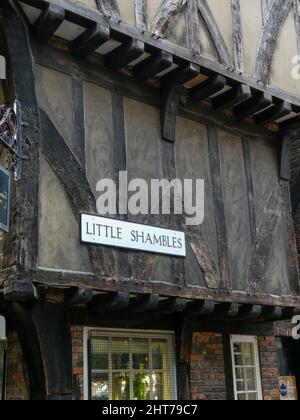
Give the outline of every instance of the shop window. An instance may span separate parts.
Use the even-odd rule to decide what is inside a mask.
[[[231,336],[231,345],[233,368],[234,390],[236,400],[262,400],[262,394],[260,373],[258,349],[257,341],[256,337],[236,336]]]
[[[86,329],[86,372],[85,397],[94,400],[167,400],[176,399],[176,376],[174,342],[173,334],[154,334],[125,331],[110,331]]]

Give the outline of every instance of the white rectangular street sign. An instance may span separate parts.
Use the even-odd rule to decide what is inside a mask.
[[[144,225],[121,221],[100,216],[85,214],[81,214],[81,242],[86,244],[99,245],[121,248],[167,255],[181,257],[186,257],[186,249],[185,234],[182,232]]]

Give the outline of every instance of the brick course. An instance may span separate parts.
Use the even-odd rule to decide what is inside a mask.
[[[16,333],[9,333],[7,338],[8,340],[7,363],[7,373],[6,400],[29,400],[29,389],[27,373],[26,367],[23,358],[22,350]]]

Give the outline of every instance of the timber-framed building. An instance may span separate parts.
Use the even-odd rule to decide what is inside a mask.
[[[297,68],[300,51],[300,0],[3,0],[1,4],[0,37],[1,54],[6,60],[6,80],[2,80],[0,102],[15,111],[16,121],[2,115],[0,137],[11,129],[17,137],[16,149],[2,145],[0,163],[12,175],[9,231],[1,235],[2,265],[0,281],[0,313],[7,321],[7,341],[5,399],[181,400],[198,399],[258,400],[280,398],[280,377],[294,376],[300,385],[300,344],[292,339],[291,320],[300,311],[299,262],[297,251],[300,247],[299,196],[300,169],[299,160],[300,85]],[[97,181],[106,177],[117,181],[119,171],[128,171],[129,178],[205,179],[205,220],[202,226],[186,226],[179,216],[128,216],[124,220],[182,231],[186,234],[187,254],[185,258],[81,244],[79,238],[81,213],[96,214]]]

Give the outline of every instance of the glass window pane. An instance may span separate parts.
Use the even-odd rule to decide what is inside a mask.
[[[112,378],[112,398],[117,401],[120,400],[130,400],[130,374],[128,373],[113,373]]]
[[[115,370],[120,370],[129,369],[129,339],[127,338],[113,338],[112,341],[112,369]]]
[[[241,353],[242,351],[242,345],[239,343],[234,343],[233,349],[234,347],[234,353]]]
[[[164,340],[152,340],[152,365],[153,369],[162,370],[167,368],[168,362],[167,357],[168,359],[167,342]]]
[[[258,399],[257,394],[258,393],[249,393],[248,396],[248,400],[251,401],[256,401]]]
[[[131,336],[128,334],[118,336],[117,333],[103,332],[95,331],[90,332],[91,339],[89,348],[91,353],[89,357],[89,365],[91,382],[90,386],[92,399],[117,400],[169,400],[175,398],[175,373],[171,370],[173,365],[172,360],[174,356],[174,351],[171,340],[162,338],[149,337],[145,334],[139,338],[135,333]]]
[[[108,338],[97,338],[91,340],[91,359],[90,357],[92,371],[93,370],[108,370],[109,368],[108,344]]]
[[[246,371],[247,385],[247,390],[250,391],[255,391],[256,389],[256,375],[255,368],[246,368],[245,373]]]
[[[146,372],[138,371],[140,372],[135,372],[133,380],[133,387],[134,399],[137,400],[149,400],[151,399],[150,394],[151,376],[150,372]]]
[[[238,396],[238,400],[241,401],[245,401],[246,399],[246,394],[239,394]]]
[[[149,340],[147,339],[133,339],[132,342],[132,346],[133,356],[132,354],[133,369],[138,369],[140,370],[149,369]]]
[[[109,378],[108,374],[106,374],[92,373],[91,378],[91,399],[94,400],[109,400]]]
[[[235,365],[238,366],[243,366],[243,364],[242,355],[235,355]]]

